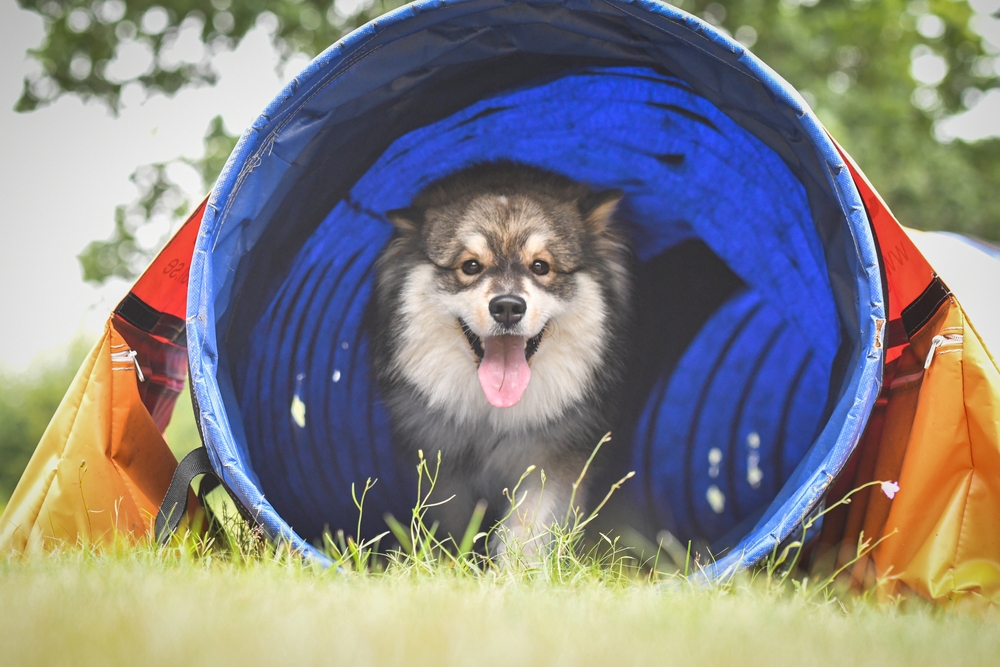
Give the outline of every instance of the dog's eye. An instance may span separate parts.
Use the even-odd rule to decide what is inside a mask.
[[[541,276],[545,275],[549,272],[550,268],[549,264],[547,262],[540,260],[535,260],[531,265],[531,271],[535,274]]]
[[[468,260],[462,264],[461,269],[466,275],[474,275],[478,274],[483,270],[483,266],[479,262],[475,260]]]

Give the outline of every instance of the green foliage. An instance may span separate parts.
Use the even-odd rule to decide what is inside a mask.
[[[210,190],[239,138],[227,132],[221,115],[210,120],[204,139],[204,155],[196,159],[182,157],[166,162],[140,166],[130,177],[139,190],[140,196],[129,204],[116,207],[114,232],[108,239],[91,241],[78,256],[85,281],[100,284],[113,276],[129,279],[136,277],[166,240],[167,233],[152,247],[141,247],[136,240],[136,230],[159,217],[175,222],[184,218],[197,202],[191,201],[180,187],[170,179],[169,170],[174,165],[187,165],[195,169],[201,177],[204,192]]]
[[[22,374],[0,372],[0,504],[5,503],[13,491],[30,457],[89,349],[89,345],[79,340],[69,346],[63,358],[54,361],[33,364],[31,370]]]
[[[972,144],[939,142],[934,135],[934,122],[962,111],[987,89],[998,87],[998,57],[970,27],[971,8],[964,0],[676,0],[675,4],[730,32],[802,92],[831,132],[854,157],[904,225],[925,229],[947,229],[1000,241],[1000,138]],[[265,26],[284,59],[300,52],[313,57],[348,31],[404,3],[399,0],[369,0],[348,16],[329,0],[172,0],[160,6],[155,0],[19,0],[21,6],[46,17],[46,37],[30,55],[42,65],[39,74],[26,78],[17,110],[30,111],[68,94],[100,101],[117,112],[124,87],[136,86],[147,93],[171,94],[185,86],[214,83],[211,55],[234,48],[254,25]],[[155,249],[137,247],[134,232],[166,207],[176,220],[191,206],[176,203],[177,187],[168,180],[165,163],[142,166],[133,177],[140,191],[138,200],[116,211],[115,232],[109,240],[93,242],[80,256],[86,280],[100,282],[114,275],[132,278]],[[193,161],[201,172],[206,192],[214,183],[227,154],[208,145],[214,139],[222,146],[236,143],[217,120],[209,129],[205,158]],[[124,79],[111,65],[126,49],[147,54],[150,63],[145,71]],[[180,34],[195,33],[204,53],[195,61],[181,61],[171,52]],[[930,74],[913,67],[915,62],[934,63]]]
[[[135,277],[149,258],[149,253],[143,251],[136,242],[135,231],[140,224],[148,223],[160,205],[165,193],[175,186],[167,179],[165,162],[141,167],[131,175],[131,180],[139,186],[141,194],[139,198],[128,206],[120,205],[115,208],[115,226],[111,237],[104,241],[96,240],[89,243],[77,257],[82,269],[84,281],[101,284],[113,276],[128,279]],[[141,217],[128,216],[129,211],[140,212]],[[175,217],[183,216],[184,208],[179,207]]]
[[[202,445],[194,415],[190,392],[190,384],[186,382],[184,390],[177,397],[173,414],[165,432],[164,436],[169,447],[178,460],[182,459],[188,452]]]
[[[32,111],[67,94],[98,99],[117,112],[124,87],[136,84],[148,93],[173,94],[185,86],[216,83],[216,75],[211,65],[211,55],[234,48],[252,27],[261,24],[271,29],[275,46],[285,59],[297,53],[316,55],[348,31],[403,3],[396,0],[378,0],[365,4],[349,17],[340,14],[331,0],[166,0],[18,0],[20,7],[39,13],[46,21],[46,37],[41,45],[29,53],[42,65],[42,71],[24,79],[22,94],[15,107],[19,111]],[[124,79],[106,72],[123,46],[136,47],[149,55],[150,63],[145,71]],[[194,62],[175,59],[170,51],[184,28],[196,32],[204,49],[202,57]]]
[[[945,145],[934,139],[934,121],[959,112],[983,90],[1000,86],[996,62],[969,25],[972,12],[968,3],[951,0],[759,0],[714,2],[690,0],[675,3],[732,33],[804,95],[827,128],[860,165],[903,224],[922,229],[946,229],[1000,241],[1000,138],[969,145],[959,141]],[[919,57],[939,58],[945,73],[941,81],[918,81],[911,71],[911,64]]]

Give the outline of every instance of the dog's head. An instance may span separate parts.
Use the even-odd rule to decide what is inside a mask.
[[[405,339],[432,337],[462,346],[466,363],[448,372],[474,371],[490,405],[509,409],[521,401],[533,374],[550,376],[543,381],[549,395],[562,383],[561,396],[542,396],[543,400],[580,398],[606,347],[605,325],[615,293],[625,298],[628,287],[622,247],[613,228],[613,215],[623,192],[616,190],[596,191],[554,173],[514,163],[491,163],[460,171],[426,188],[408,208],[388,213],[415,263],[403,288],[399,317],[411,320],[397,323]]]

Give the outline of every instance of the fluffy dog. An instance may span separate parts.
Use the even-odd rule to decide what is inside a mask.
[[[540,468],[520,486],[518,511],[506,518],[507,527],[527,550],[545,528],[567,516],[573,486],[593,448],[612,423],[624,373],[631,290],[630,253],[614,218],[621,190],[596,191],[564,176],[517,162],[481,163],[454,173],[426,187],[408,208],[387,213],[397,231],[377,262],[372,324],[372,362],[390,414],[395,443],[409,461],[421,450],[432,460],[440,450],[442,464],[435,492],[437,500],[452,499],[433,509],[431,515],[449,535],[461,536],[477,502],[486,499],[494,522],[510,507],[503,491],[512,489],[530,465]],[[582,508],[586,501],[586,488],[579,488],[574,501]]]

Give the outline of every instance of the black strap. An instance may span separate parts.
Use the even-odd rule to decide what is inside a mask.
[[[185,345],[186,336],[185,323],[182,319],[155,309],[131,292],[118,304],[115,310],[116,314],[130,324],[147,333],[158,336],[179,345]]]
[[[188,493],[191,483],[196,476],[203,474],[212,474],[202,483],[199,495],[204,500],[204,495],[218,484],[205,447],[200,447],[191,451],[180,461],[156,516],[154,527],[154,532],[158,544],[165,545],[177,529],[187,510],[188,500]],[[208,488],[204,482],[209,480],[214,480]]]
[[[902,311],[901,317],[906,333],[910,339],[931,319],[945,301],[951,296],[951,292],[935,273],[932,280],[919,297],[918,297]]]
[[[208,509],[206,502],[207,495],[212,491],[221,486],[221,482],[216,475],[212,474],[212,475],[204,477],[199,485],[197,495],[207,513]]]

